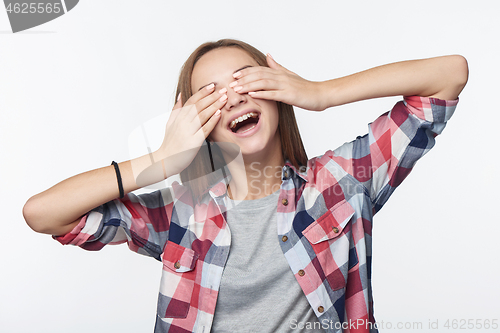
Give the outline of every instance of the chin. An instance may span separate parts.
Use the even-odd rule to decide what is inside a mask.
[[[281,154],[281,148],[280,144],[279,137],[277,137],[277,142],[274,140],[260,140],[256,137],[255,140],[249,140],[240,146],[241,153],[246,159],[255,160],[267,159],[271,156],[275,156],[277,154]]]

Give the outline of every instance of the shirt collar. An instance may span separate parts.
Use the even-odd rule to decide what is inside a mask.
[[[231,176],[228,171],[224,178],[223,177],[211,187],[210,187],[208,191],[212,197],[220,197],[225,196],[227,192],[227,188],[229,184],[231,179]]]
[[[305,181],[309,183],[307,172],[305,165],[298,170],[294,167],[288,159],[282,169],[282,180],[290,179],[294,174],[298,176]],[[223,177],[205,192],[209,192],[212,197],[221,197],[226,195],[227,191],[227,186],[230,184],[231,176],[227,169],[227,176]]]
[[[298,171],[294,166],[293,166],[289,160],[287,160],[283,168],[282,173],[282,179],[284,180],[289,178],[294,174],[298,175],[300,178],[307,182],[309,182],[307,173],[307,169],[305,166],[301,166]]]

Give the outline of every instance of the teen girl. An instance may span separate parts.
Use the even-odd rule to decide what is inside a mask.
[[[372,303],[371,270],[371,241],[372,219],[411,170],[416,161],[434,145],[434,137],[441,132],[452,115],[468,76],[467,60],[460,56],[448,56],[389,64],[345,77],[322,82],[310,82],[286,69],[248,44],[233,39],[200,45],[184,64],[177,87],[178,100],[167,123],[164,141],[160,148],[148,155],[74,176],[29,199],[23,211],[27,223],[37,232],[51,234],[63,244],[73,244],[88,250],[100,250],[104,245],[126,242],[132,250],[163,262],[155,332],[287,332],[301,327],[305,331],[350,332],[376,332]],[[404,99],[369,125],[369,133],[321,156],[307,160],[291,105],[315,111],[361,100],[402,94]],[[136,195],[129,192],[179,173],[183,183],[148,194]]]

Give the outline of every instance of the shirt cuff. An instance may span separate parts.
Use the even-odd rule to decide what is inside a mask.
[[[87,218],[90,216],[87,214],[82,217],[80,221],[71,231],[64,235],[58,236],[51,236],[63,245],[74,245],[78,246],[86,242],[92,235],[82,231],[87,228]]]
[[[404,96],[404,102],[410,112],[419,118],[423,120],[435,123],[446,123],[450,119],[454,112],[458,103],[459,99],[451,100],[443,100],[436,98],[416,96]]]

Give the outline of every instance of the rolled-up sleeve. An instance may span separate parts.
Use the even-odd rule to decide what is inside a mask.
[[[442,132],[455,110],[458,100],[447,101],[438,99],[415,96],[404,97],[404,101],[398,102],[389,113],[385,114],[369,125],[368,140],[373,173],[370,186],[370,196],[372,200],[374,213],[382,207],[393,192],[409,174],[416,162],[430,150],[435,145],[435,137]]]
[[[167,188],[150,193],[138,195],[129,192],[123,199],[113,200],[94,209],[82,217],[79,224],[74,227],[72,231],[62,236],[52,236],[63,245],[75,245],[87,250],[96,251],[109,244],[116,244],[127,243],[129,248],[135,252],[153,257],[159,260],[168,237],[169,225],[173,204],[171,188]]]
[[[351,142],[345,144],[335,150],[334,155],[345,170],[364,186],[370,197],[374,214],[380,210],[394,191],[408,175],[417,161],[429,151],[435,145],[435,137],[442,132],[455,110],[458,100],[445,100],[416,96],[410,96],[395,104],[391,111],[386,112],[369,125],[368,133]]]

